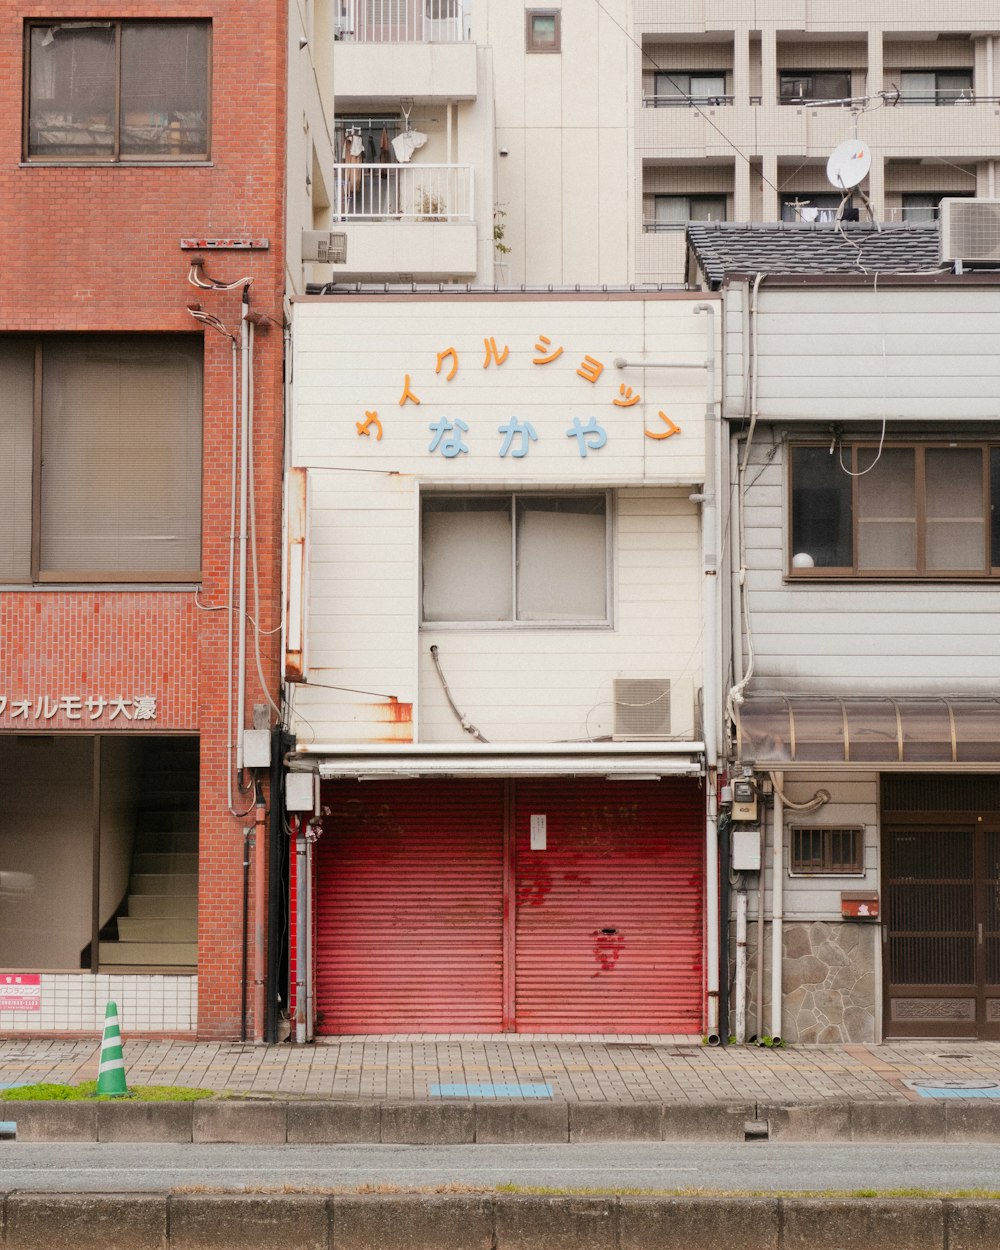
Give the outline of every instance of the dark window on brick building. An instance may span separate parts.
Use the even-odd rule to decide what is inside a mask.
[[[202,427],[202,340],[192,335],[77,335],[0,339],[0,429],[5,453],[0,463],[0,581],[9,583],[87,581],[172,581],[197,579],[200,568]]]
[[[31,161],[142,161],[163,162],[208,159],[209,152],[210,74],[210,23],[203,21],[160,21],[76,20],[60,22],[30,22],[26,29],[25,158]]]

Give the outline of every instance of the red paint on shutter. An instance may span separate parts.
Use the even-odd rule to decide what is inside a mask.
[[[316,1033],[373,1032],[500,1031],[502,1018],[503,838],[504,789],[502,781],[343,782],[323,785],[323,803],[332,809],[316,847]]]
[[[696,781],[623,782],[530,780],[516,782],[516,1026],[518,1032],[699,1033],[702,1027],[704,874],[704,792]],[[547,816],[547,850],[530,851],[529,822],[532,813]]]

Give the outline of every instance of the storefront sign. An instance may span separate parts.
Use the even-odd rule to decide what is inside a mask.
[[[61,715],[67,720],[106,723],[130,721],[150,721],[156,718],[157,696],[143,695],[131,697],[117,696],[92,696],[68,695],[15,698],[0,693],[0,716],[6,715],[10,721],[47,722]]]
[[[37,974],[3,974],[0,978],[0,1012],[13,1011],[40,1011],[41,1003],[41,977]]]

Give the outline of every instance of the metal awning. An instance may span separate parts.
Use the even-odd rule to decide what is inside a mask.
[[[307,744],[292,753],[288,763],[294,771],[315,771],[324,779],[382,780],[417,778],[599,777],[611,780],[655,780],[668,777],[699,777],[703,775],[704,743],[690,742],[554,744],[404,744],[397,746],[375,745]]]
[[[739,758],[762,768],[782,768],[794,765],[873,766],[880,769],[913,770],[960,767],[973,770],[1000,766],[1000,696],[845,696],[798,694],[758,693],[747,695],[735,711]]]

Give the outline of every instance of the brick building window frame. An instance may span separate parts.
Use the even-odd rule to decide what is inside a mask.
[[[201,580],[202,488],[204,421],[204,342],[198,334],[82,334],[0,335],[0,384],[7,398],[0,419],[6,454],[0,464],[0,584],[17,585],[85,583],[193,583]]]
[[[25,22],[23,62],[22,160],[31,164],[201,164],[210,161],[212,114],[212,22],[207,19],[96,19],[61,21],[31,19]],[[41,96],[40,91],[55,92],[58,76],[66,70],[56,62],[45,67],[43,50],[55,47],[59,32],[75,32],[79,40],[87,32],[106,32],[104,53],[104,81],[82,69],[65,88],[65,95]],[[190,45],[196,35],[204,41],[201,47],[194,47],[193,65],[186,67],[190,77],[197,79],[198,108],[180,108],[181,98],[155,92],[155,68],[161,68],[174,91],[177,71],[155,46],[142,58],[141,41],[169,31],[185,35]],[[43,126],[48,128],[48,140],[38,142]],[[94,107],[87,113],[88,94]],[[43,98],[49,102],[48,112],[42,106]]]

